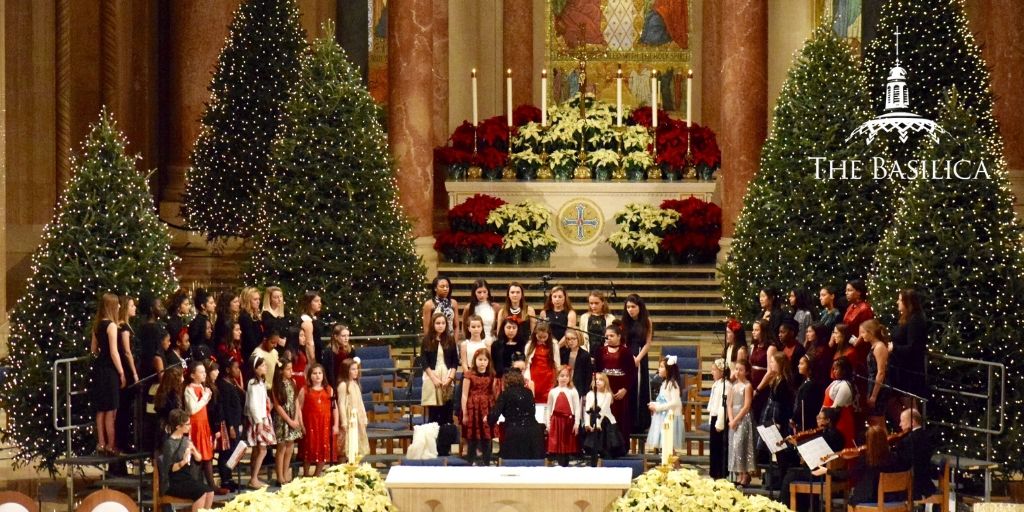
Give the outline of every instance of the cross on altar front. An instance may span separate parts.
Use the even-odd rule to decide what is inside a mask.
[[[577,235],[577,240],[581,241],[585,239],[585,235],[584,231],[586,226],[597,228],[599,223],[597,219],[585,219],[585,205],[579,202],[576,206],[576,216],[574,217],[563,218],[563,225],[569,227],[576,227]]]

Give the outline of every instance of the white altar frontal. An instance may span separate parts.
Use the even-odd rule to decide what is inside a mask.
[[[532,512],[547,511],[570,512],[592,512],[609,510],[612,503],[626,492],[631,483],[632,473],[629,468],[554,467],[427,467],[398,465],[389,469],[386,485],[399,512],[451,512],[466,511],[495,512]]]
[[[614,219],[615,214],[623,210],[627,203],[647,203],[657,206],[665,199],[684,199],[692,196],[711,202],[720,203],[717,179],[713,181],[681,180],[677,181],[556,181],[546,180],[524,181],[446,181],[449,209],[476,194],[485,194],[497,197],[511,203],[532,200],[548,208],[552,213],[551,229],[559,244],[552,257],[561,258],[616,259],[615,253],[606,239],[618,229]]]

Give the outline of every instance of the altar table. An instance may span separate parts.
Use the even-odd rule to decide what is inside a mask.
[[[569,512],[602,512],[610,509],[612,503],[629,488],[632,476],[630,468],[552,467],[427,467],[398,465],[390,468],[386,481],[393,502],[401,512],[445,512],[468,511],[505,512],[539,512],[546,511]]]

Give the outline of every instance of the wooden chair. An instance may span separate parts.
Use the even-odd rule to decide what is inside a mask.
[[[14,505],[19,506],[28,512],[39,512],[40,510],[38,503],[25,494],[15,491],[4,491],[0,493],[0,509],[4,505]],[[11,510],[21,510],[19,509],[11,506]]]
[[[109,489],[102,489],[89,494],[75,510],[77,512],[91,512],[98,509],[107,511],[116,510],[123,510],[127,512],[139,512],[139,507],[130,497],[121,492]]]
[[[187,499],[169,496],[165,496],[160,493],[160,477],[159,472],[160,456],[154,462],[154,467],[152,480],[153,510],[160,511],[164,505],[170,506],[173,510],[175,506],[192,505],[193,501]]]
[[[912,492],[913,484],[910,470],[896,473],[880,473],[877,494],[877,504],[847,504],[847,512],[912,512],[913,508]],[[892,502],[886,502],[885,497],[886,493],[905,493],[905,498]]]
[[[931,495],[914,501],[914,506],[930,504],[938,504],[941,512],[950,512],[949,508],[950,488],[950,476],[951,468],[948,460],[944,460],[937,491]]]
[[[840,458],[829,462],[827,466],[828,470],[824,478],[824,482],[804,481],[790,482],[790,508],[797,511],[797,498],[798,494],[809,494],[813,496],[820,495],[824,497],[824,508],[825,512],[831,512],[832,508],[832,498],[836,492],[840,492],[845,502],[846,498],[851,487],[848,480],[835,480],[832,475],[836,471],[842,470],[846,468],[846,461]]]

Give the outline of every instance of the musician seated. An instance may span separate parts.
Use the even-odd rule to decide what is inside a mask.
[[[884,473],[890,473],[900,471],[898,462],[890,449],[888,435],[883,425],[874,425],[868,428],[866,436],[866,443],[860,458],[861,463],[856,468],[854,475],[856,483],[849,499],[850,504],[869,503],[877,503],[878,497],[879,474]],[[899,499],[898,493],[889,493],[893,495],[885,497],[887,501]]]
[[[915,500],[932,494],[937,490],[932,480],[935,475],[936,469],[930,461],[936,449],[936,443],[930,432],[923,427],[921,414],[916,409],[908,408],[903,411],[900,417],[900,428],[906,435],[895,445],[895,455],[901,470],[913,469],[913,496]]]
[[[816,417],[817,427],[821,430],[819,435],[801,436],[799,432],[786,440],[795,446],[820,435],[833,451],[837,452],[843,449],[845,442],[843,435],[834,427],[839,415],[838,409],[830,408],[823,408]],[[812,472],[805,464],[797,467],[790,467],[784,476],[782,483],[780,495],[780,502],[786,505],[790,504],[790,486],[791,482],[812,481]],[[806,510],[810,504],[806,496],[798,496],[798,510]],[[833,478],[843,479],[845,475],[843,474],[832,474]],[[824,464],[819,471],[818,476],[824,475]]]

